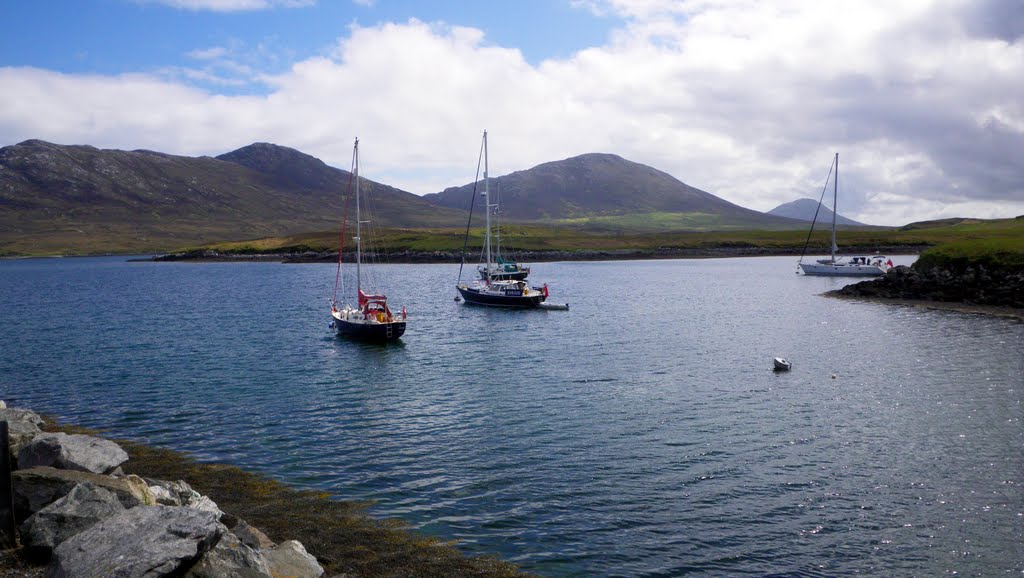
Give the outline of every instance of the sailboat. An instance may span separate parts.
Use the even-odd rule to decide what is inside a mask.
[[[484,253],[487,261],[479,268],[482,278],[470,284],[461,282],[462,267],[460,265],[460,281],[457,285],[457,290],[466,303],[498,307],[517,308],[535,308],[542,307],[548,297],[548,290],[546,284],[541,287],[532,287],[523,279],[510,279],[491,274],[497,271],[492,249],[491,214],[498,204],[492,202],[489,187],[489,175],[487,137],[487,131],[484,131],[481,149],[483,161],[483,179],[484,187],[481,193],[484,202],[485,216],[485,236]],[[472,219],[472,203],[470,209],[470,219]],[[467,224],[467,242],[468,240],[469,224]],[[474,186],[473,198],[476,195]]]
[[[350,173],[350,179],[340,240],[338,263],[334,293],[330,302],[332,320],[330,324],[339,334],[367,341],[387,341],[396,340],[402,336],[406,329],[406,312],[404,306],[399,315],[393,314],[388,305],[386,295],[379,292],[365,293],[363,286],[363,236],[363,225],[369,225],[370,221],[362,221],[359,182],[359,139],[356,138],[353,150],[352,169]],[[344,249],[348,204],[351,198],[355,198],[356,212],[356,233],[354,237],[356,257],[355,263],[356,273],[356,306],[347,303],[341,304],[337,299],[342,267],[342,257]]]
[[[818,276],[882,276],[892,265],[892,261],[881,255],[866,257],[837,257],[836,228],[838,177],[838,153],[836,153],[834,160],[835,177],[833,181],[834,188],[833,213],[831,235],[831,254],[829,259],[818,259],[815,263],[803,263],[803,254],[798,262],[799,267],[805,275]],[[808,248],[805,242],[804,252]],[[813,231],[814,223],[812,222],[811,231]],[[810,231],[807,238],[809,243],[810,237]]]

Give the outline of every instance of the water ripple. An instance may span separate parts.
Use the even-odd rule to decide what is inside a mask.
[[[825,576],[859,574],[912,575],[1021,573],[1024,527],[1019,459],[1024,371],[1024,325],[997,319],[819,297],[842,281],[792,276],[792,259],[764,259],[535,264],[534,273],[574,307],[570,312],[508,312],[451,304],[451,266],[395,265],[383,272],[395,288],[417,287],[418,293],[391,296],[410,310],[412,324],[402,344],[384,347],[337,339],[327,331],[323,305],[334,280],[330,267],[265,264],[131,264],[115,259],[0,261],[0,323],[14,336],[0,348],[0,398],[115,434],[186,451],[202,459],[236,463],[302,487],[325,490],[340,498],[374,500],[373,514],[402,517],[424,532],[459,541],[468,553],[497,553],[541,575],[673,576],[688,575]],[[641,299],[594,298],[594,285],[631,288]],[[777,375],[768,367],[774,354],[790,357],[794,371]]]

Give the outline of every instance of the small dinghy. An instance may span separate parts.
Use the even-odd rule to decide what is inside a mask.
[[[774,371],[789,371],[791,368],[791,363],[787,360],[783,358],[779,357],[775,357],[773,360]]]

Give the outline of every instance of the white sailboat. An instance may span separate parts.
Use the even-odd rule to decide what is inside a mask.
[[[357,137],[354,144],[349,197],[355,199],[356,211],[356,233],[353,239],[356,246],[356,307],[348,303],[341,304],[338,300],[338,291],[341,275],[347,213],[342,228],[334,293],[331,302],[332,327],[340,334],[354,338],[369,341],[390,341],[399,339],[406,331],[406,314],[404,306],[399,315],[392,314],[387,302],[387,296],[380,292],[366,294],[363,289],[362,253],[362,226],[371,222],[362,220],[359,184],[359,141]],[[346,200],[346,214],[348,205]]]
[[[875,255],[868,257],[837,257],[836,227],[838,179],[838,152],[834,159],[835,178],[833,179],[834,191],[832,226],[831,233],[831,253],[829,259],[820,259],[813,263],[803,263],[803,255],[798,262],[799,267],[805,275],[818,276],[882,276],[892,265],[892,261],[881,255]],[[814,225],[812,221],[812,231]]]

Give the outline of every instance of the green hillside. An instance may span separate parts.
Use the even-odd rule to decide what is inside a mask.
[[[925,268],[944,266],[954,270],[962,269],[972,264],[981,264],[1018,269],[1024,269],[1024,215],[1015,219],[992,221],[973,219],[957,219],[944,222],[920,223],[911,224],[903,228],[909,231],[947,231],[954,238],[940,245],[929,249],[921,254],[918,266]]]
[[[744,208],[688,185],[662,171],[609,154],[591,153],[555,162],[545,163],[529,169],[490,179],[490,189],[500,203],[503,218],[556,223],[587,223],[612,228],[633,228],[639,226],[649,230],[675,228],[690,219],[696,219],[701,229],[709,228],[712,223],[751,228],[763,227],[806,227],[805,223],[783,217],[778,217]],[[471,183],[426,196],[427,200],[450,208],[467,208],[475,184]],[[645,216],[672,215],[662,227],[645,222]]]
[[[36,140],[0,148],[0,254],[85,254],[109,252],[124,253],[162,251],[186,245],[233,239],[292,234],[336,226],[343,211],[343,196],[351,174],[292,149],[263,143],[251,145],[217,158],[176,156],[150,151],[103,150],[88,146],[63,146]],[[361,185],[375,197],[376,218],[385,226],[454,225],[465,222],[464,213],[427,203],[421,197],[362,178]]]
[[[88,146],[64,146],[33,140],[0,149],[0,255],[151,253],[212,246],[243,253],[297,250],[335,251],[349,173],[293,149],[260,142],[214,158],[177,156],[150,151],[103,150]],[[589,154],[492,179],[492,190],[500,193],[505,246],[514,251],[700,251],[716,248],[762,249],[771,253],[800,251],[807,237],[807,223],[748,210],[689,186],[660,171],[612,155]],[[373,225],[385,229],[385,241],[392,250],[418,253],[459,251],[462,247],[471,184],[425,198],[362,178],[361,186],[374,200]],[[957,252],[990,251],[989,240],[997,236],[1013,250],[1021,235],[1020,220],[949,219],[908,225],[899,229],[876,227],[840,227],[840,247],[850,252],[884,248],[917,251],[920,247],[956,242]],[[827,252],[828,232],[823,228],[814,232],[809,252]],[[480,207],[476,207],[471,247],[482,244]]]

